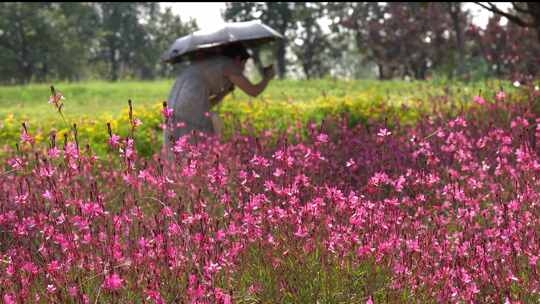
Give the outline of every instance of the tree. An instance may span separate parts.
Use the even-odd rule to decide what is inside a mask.
[[[26,83],[31,80],[40,62],[39,55],[31,45],[40,42],[42,36],[52,39],[50,25],[45,22],[42,14],[40,8],[47,4],[36,4],[29,6],[19,3],[1,3],[0,15],[1,13],[0,23],[2,30],[0,34],[0,44],[2,52],[6,62],[11,63],[1,69],[12,71],[14,76],[14,81]]]
[[[60,10],[50,12],[55,15],[50,17],[63,22],[60,31],[55,34],[57,41],[53,47],[59,50],[64,50],[64,54],[49,57],[47,61],[52,70],[57,70],[53,77],[59,79],[67,79],[71,81],[79,80],[85,77],[90,72],[88,62],[95,53],[97,45],[95,39],[98,31],[99,23],[97,12],[90,4],[84,3],[72,3],[65,2],[56,4]],[[41,79],[50,78],[51,74],[44,73]]]
[[[195,22],[182,23],[179,17],[173,15],[170,9],[162,12],[158,3],[44,3],[0,3],[0,83],[27,83],[31,81],[62,80],[79,80],[87,77],[92,73],[113,80],[125,77],[134,77],[142,79],[152,79],[158,76],[169,75],[172,70],[169,66],[160,64],[159,57],[175,39],[197,28]]]
[[[118,80],[122,66],[128,66],[133,63],[134,50],[137,50],[144,38],[144,30],[142,26],[139,22],[140,14],[139,8],[142,4],[130,2],[115,3],[105,2],[95,4],[98,8],[100,19],[101,30],[99,42],[101,51],[98,57],[107,63],[109,68],[108,78],[113,81]]]
[[[432,3],[375,3],[367,2],[349,3],[331,4],[329,11],[334,22],[354,32],[358,49],[364,53],[366,60],[375,62],[378,68],[379,79],[390,79],[397,76],[404,77],[408,76],[417,79],[426,79],[428,70],[447,64],[449,59],[455,57],[451,54],[457,50],[455,46],[463,42],[454,43],[456,32],[450,30],[452,26],[452,19],[447,8],[443,5]],[[457,18],[460,19],[460,12],[456,11]],[[460,8],[454,6],[454,11]],[[461,34],[461,30],[456,31]]]
[[[87,45],[80,43],[80,41],[92,40],[95,17],[92,8],[82,3],[0,3],[0,10],[0,71],[0,81],[11,83],[27,83],[34,79],[43,81],[46,77],[76,79],[80,76],[81,67],[87,59],[90,52]]]
[[[298,2],[294,4],[294,17],[297,25],[293,38],[294,44],[292,49],[301,64],[302,70],[306,78],[320,78],[328,74],[342,55],[342,51],[346,46],[344,42],[336,37],[333,40],[330,32],[325,32],[321,26],[320,21],[326,14],[326,4],[315,2],[305,3],[307,2]]]
[[[462,3],[460,2],[447,2],[443,4],[446,8],[451,20],[451,25],[453,30],[455,41],[455,53],[453,57],[452,63],[453,69],[456,69],[456,74],[461,75],[465,74],[464,68],[465,58],[467,58],[465,35],[465,30],[470,22],[470,17],[467,12],[463,12]],[[450,73],[451,78],[455,73]]]
[[[338,24],[349,30],[353,33],[358,50],[365,55],[364,62],[371,61],[377,65],[379,79],[386,79],[391,78],[389,68],[392,63],[386,59],[391,57],[394,48],[391,44],[389,48],[384,48],[384,42],[379,39],[377,43],[383,47],[381,53],[378,47],[368,47],[367,41],[370,36],[367,27],[373,20],[380,20],[384,15],[382,8],[379,4],[366,2],[335,2],[328,5],[330,16],[334,24],[334,29],[337,29],[336,24]],[[385,36],[385,32],[381,32]]]
[[[506,12],[501,9],[495,4],[491,2],[487,2],[487,5],[482,2],[473,2],[491,12],[506,18],[511,22],[519,26],[533,29],[536,31],[537,39],[540,43],[540,3],[536,2],[511,2],[513,11]]]
[[[160,63],[160,57],[170,46],[176,39],[195,31],[198,29],[197,23],[192,19],[187,22],[183,22],[180,17],[172,13],[171,7],[167,7],[162,13],[158,4],[153,3],[147,8],[146,21],[143,25],[145,35],[144,44],[139,47],[134,59],[138,68],[136,72],[137,77],[143,79],[152,79],[156,77],[167,77],[172,75],[174,68],[171,64]]]
[[[480,52],[484,58],[489,64],[493,74],[498,77],[504,77],[519,78],[530,75],[535,76],[540,74],[540,43],[535,38],[536,34],[533,28],[523,27],[511,22],[504,25],[501,24],[501,15],[495,15],[489,19],[486,29],[483,30],[475,29],[470,32],[477,41]]]

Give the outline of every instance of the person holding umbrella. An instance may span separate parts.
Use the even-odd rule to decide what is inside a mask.
[[[177,139],[182,136],[191,134],[195,131],[210,134],[216,134],[210,110],[220,102],[237,87],[250,96],[255,97],[264,91],[270,81],[275,75],[274,69],[272,65],[263,69],[262,79],[257,85],[249,81],[243,74],[246,62],[251,57],[245,45],[254,42],[268,41],[280,35],[265,28],[270,34],[266,33],[256,36],[249,32],[248,26],[261,25],[261,23],[245,22],[230,25],[221,30],[208,34],[201,34],[200,31],[177,40],[165,55],[165,61],[173,62],[178,61],[178,53],[189,53],[192,59],[189,66],[178,76],[169,95],[168,105],[173,111],[169,124],[164,131],[164,147],[169,154]],[[225,41],[227,43],[219,43],[220,39]],[[219,38],[222,34],[227,38]],[[241,38],[247,34],[247,38]]]

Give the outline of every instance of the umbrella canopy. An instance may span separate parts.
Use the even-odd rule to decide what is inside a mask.
[[[188,35],[178,38],[161,57],[162,62],[166,62],[175,63],[195,52],[201,50],[206,50],[232,43],[240,42],[247,47],[255,47],[265,43],[273,41],[277,39],[283,39],[283,35],[258,20],[244,22],[226,23],[224,26],[216,30],[210,31],[200,30]]]

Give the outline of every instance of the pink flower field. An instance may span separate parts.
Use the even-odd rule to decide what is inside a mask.
[[[349,127],[346,118],[327,119],[323,124],[299,126],[283,134],[264,133],[257,136],[236,135],[223,141],[213,137],[182,138],[174,146],[174,160],[159,155],[149,158],[138,156],[131,136],[121,136],[110,130],[110,154],[97,157],[89,147],[79,146],[76,133],[64,139],[52,138],[47,146],[35,145],[31,134],[23,127],[18,149],[9,153],[0,177],[0,293],[3,303],[440,303],[529,303],[540,300],[540,279],[537,266],[540,254],[540,135],[537,91],[525,91],[519,95],[495,93],[469,101],[472,106],[456,115],[442,113],[422,118],[412,128],[392,121]]]

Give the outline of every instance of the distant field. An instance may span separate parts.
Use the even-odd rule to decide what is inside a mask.
[[[127,100],[131,98],[137,106],[146,106],[155,103],[160,100],[164,100],[173,81],[142,82],[136,82],[126,81],[114,83],[97,81],[76,83],[54,83],[55,88],[63,93],[65,97],[65,116],[82,115],[97,116],[101,114],[118,112],[127,105]],[[25,86],[0,87],[0,116],[5,116],[9,114],[26,117],[28,119],[35,117],[45,118],[52,117],[57,115],[51,105],[47,102],[50,95],[50,84],[34,84]]]
[[[81,115],[98,116],[105,113],[110,114],[118,113],[127,106],[127,100],[131,99],[136,107],[146,107],[166,100],[174,81],[174,79],[155,81],[123,81],[114,83],[110,82],[98,81],[74,83],[54,83],[55,88],[64,93],[66,98],[64,111],[67,116],[77,116]],[[273,80],[265,92],[256,99],[306,101],[325,95],[335,97],[342,97],[366,91],[404,97],[438,93],[443,94],[444,85],[427,82],[412,82],[392,81],[386,82],[354,80],[356,81],[312,80],[299,81],[289,80]],[[57,115],[47,101],[50,94],[50,84],[34,84],[25,86],[0,86],[0,119],[10,114],[26,119],[55,117]],[[451,86],[456,90],[462,89],[472,94],[484,84],[476,83],[464,87],[456,84]],[[233,95],[232,99],[248,100],[248,96],[238,90]]]

